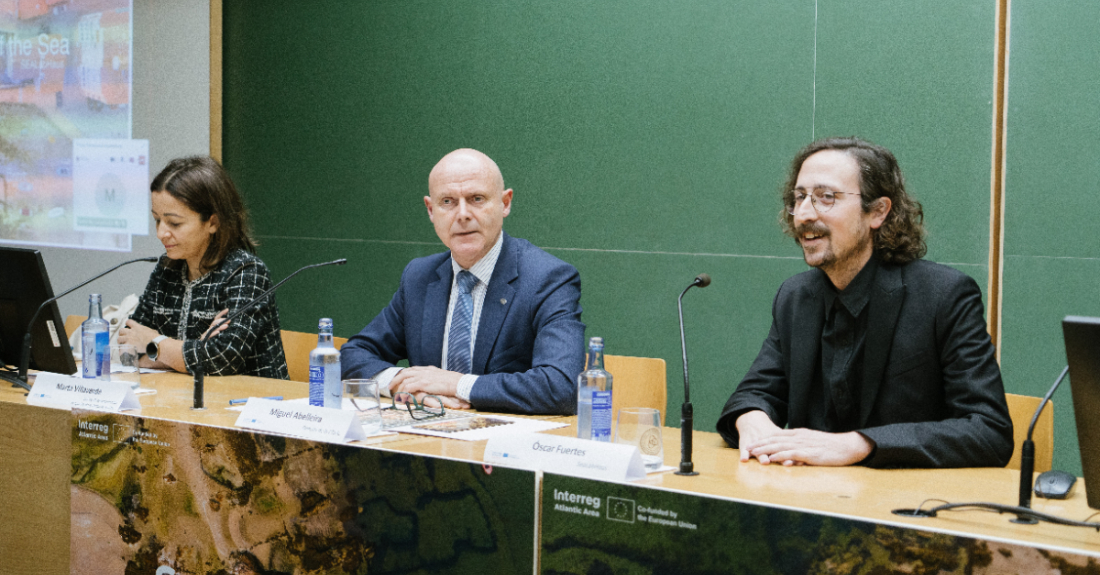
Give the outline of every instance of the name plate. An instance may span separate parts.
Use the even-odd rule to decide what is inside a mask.
[[[570,437],[542,434],[515,434],[510,436],[490,438],[487,444],[484,457],[486,462],[522,468],[610,481],[628,481],[645,477],[646,473],[637,447],[631,445],[585,440]]]
[[[362,426],[358,424],[355,412],[323,407],[258,398],[249,398],[235,424],[235,426],[295,436],[317,441],[336,442],[365,439],[366,435]]]
[[[129,383],[77,378],[62,374],[42,372],[37,375],[27,399],[28,404],[38,406],[70,409],[74,408],[116,413],[125,410],[140,409],[140,404]]]

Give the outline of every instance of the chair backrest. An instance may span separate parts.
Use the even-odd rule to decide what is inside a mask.
[[[1042,399],[1035,397],[1006,393],[1006,399],[1013,424],[1015,449],[1007,468],[1019,470],[1021,461],[1021,447],[1027,436],[1027,430],[1034,413]],[[1046,407],[1036,423],[1032,438],[1035,445],[1035,453],[1034,468],[1035,472],[1043,472],[1052,469],[1054,442],[1053,413],[1054,406],[1052,401]]]
[[[613,418],[617,418],[619,409],[623,407],[649,407],[656,408],[661,411],[662,424],[665,420],[667,395],[666,380],[666,364],[664,359],[624,356],[604,355],[605,369],[613,375]]]
[[[80,328],[83,322],[87,320],[87,316],[69,315],[65,321],[65,329],[67,337],[71,337],[76,330]]]
[[[311,333],[282,330],[281,335],[290,381],[309,382],[309,354],[317,345],[318,337],[316,333]],[[347,342],[347,338],[333,337],[334,345],[338,350]]]

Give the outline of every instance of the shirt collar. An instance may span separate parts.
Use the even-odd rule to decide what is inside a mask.
[[[493,246],[487,254],[467,270],[471,273],[483,284],[488,285],[494,270],[502,248],[503,238],[504,234],[502,230]],[[451,260],[454,277],[464,269],[454,259],[452,254]]]
[[[843,291],[838,291],[829,281],[825,282],[828,288],[825,292],[825,298],[826,310],[834,304],[834,299],[839,298],[840,302],[853,317],[858,317],[869,301],[874,280],[878,266],[877,258],[873,255],[848,286]]]

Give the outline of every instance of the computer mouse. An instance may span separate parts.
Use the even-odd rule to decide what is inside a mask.
[[[1034,493],[1039,497],[1051,499],[1065,499],[1071,494],[1077,479],[1074,475],[1060,470],[1051,470],[1042,473],[1037,477],[1034,487]]]

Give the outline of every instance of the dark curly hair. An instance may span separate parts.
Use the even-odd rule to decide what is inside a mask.
[[[787,212],[787,207],[793,199],[794,191],[799,173],[805,160],[817,152],[828,150],[844,151],[856,160],[860,170],[860,187],[862,210],[869,213],[875,200],[882,197],[890,198],[892,206],[882,226],[873,232],[874,250],[883,262],[902,264],[921,258],[927,253],[923,220],[923,209],[920,203],[906,192],[903,177],[895,156],[887,149],[853,136],[820,139],[803,148],[792,161],[788,177],[782,189],[783,206],[780,213],[780,222],[785,234],[797,239],[794,231],[793,216]]]
[[[151,192],[166,192],[198,214],[204,223],[216,214],[218,218],[218,226],[200,262],[203,273],[217,266],[235,249],[241,249],[255,254],[257,244],[252,237],[247,211],[237,190],[225,169],[213,158],[206,156],[192,156],[172,160],[151,182]],[[179,267],[183,262],[172,262],[169,267]]]

